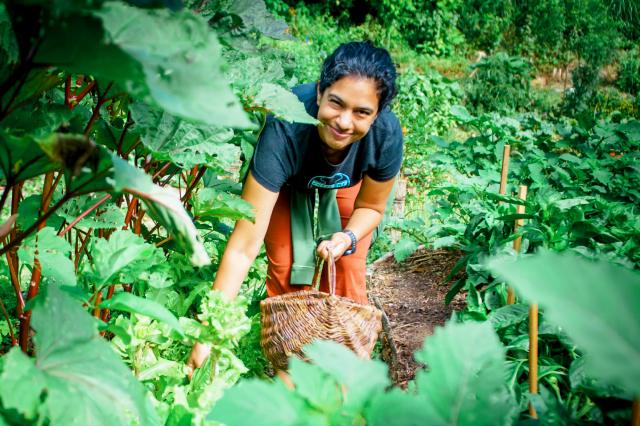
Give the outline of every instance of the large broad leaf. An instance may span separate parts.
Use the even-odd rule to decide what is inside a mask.
[[[157,249],[153,244],[146,243],[143,238],[128,231],[118,230],[113,233],[108,240],[102,238],[94,240],[91,251],[94,284],[98,287],[108,283],[128,266],[133,263],[141,261],[152,256]]]
[[[35,420],[39,414],[42,420],[48,419],[53,426],[74,424],[91,425],[131,424],[150,425],[159,424],[159,420],[146,395],[146,390],[134,377],[106,341],[101,338],[91,317],[76,303],[55,286],[51,285],[44,292],[33,308],[32,324],[37,333],[34,339],[36,350],[35,362],[15,348],[6,356],[0,380],[0,397],[5,408],[14,408],[31,420]]]
[[[96,14],[102,21],[107,37],[106,43],[116,45],[141,65],[146,85],[151,96],[160,107],[174,115],[215,125],[238,127],[247,127],[251,125],[239,102],[229,87],[222,70],[221,48],[214,34],[203,18],[187,11],[177,13],[166,10],[152,10],[135,8],[122,3],[108,2]]]
[[[603,262],[592,262],[571,253],[560,254],[546,252],[515,261],[505,258],[494,258],[488,264],[488,268],[515,288],[528,300],[539,303],[545,310],[546,317],[564,328],[568,335],[587,353],[586,368],[590,376],[629,390],[636,395],[640,395],[640,345],[640,310],[640,276],[637,272]]]
[[[206,419],[223,423],[228,426],[260,425],[265,426],[293,426],[305,424],[304,413],[304,402],[292,392],[286,389],[282,383],[278,382],[269,384],[260,380],[255,379],[242,382],[238,385],[226,391],[221,399],[217,403]]]
[[[270,13],[269,13],[263,0],[233,0],[229,8],[229,12],[233,13],[240,17],[245,27],[249,29],[254,29],[271,38],[287,40],[293,38],[288,32],[287,24],[282,20],[276,18]]]
[[[223,170],[229,170],[234,163],[238,163],[240,154],[240,148],[228,142],[235,136],[233,130],[209,125],[195,124],[176,117],[161,110],[154,108],[142,103],[136,103],[129,107],[135,124],[135,129],[142,134],[142,140],[145,146],[150,150],[153,157],[159,160],[172,162],[190,170],[194,165],[205,165]]]
[[[116,294],[111,298],[101,303],[100,307],[114,310],[118,310],[143,315],[161,322],[168,325],[182,335],[185,335],[176,317],[166,308],[157,302],[136,296],[130,293],[122,292]]]
[[[59,165],[52,162],[47,155],[32,138],[27,136],[18,138],[0,131],[0,170],[2,174],[0,182],[6,183],[9,182],[14,184],[56,169]]]
[[[261,106],[266,109],[277,117],[285,120],[291,122],[303,123],[317,125],[319,121],[307,113],[303,103],[290,91],[272,83],[263,83],[252,102],[253,105]]]
[[[488,319],[494,329],[498,330],[518,324],[528,319],[529,309],[529,305],[519,304],[512,304],[503,306],[491,312]]]
[[[390,384],[386,364],[368,360],[364,360],[360,358],[347,348],[337,343],[329,341],[317,341],[305,347],[304,352],[312,361],[316,365],[339,383],[344,385],[346,393],[344,401],[345,410],[353,412],[360,411],[372,397]]]
[[[417,395],[404,392],[397,388],[395,388],[389,392],[376,395],[369,406],[366,413],[367,425],[376,426],[387,426],[392,425],[413,426],[436,425],[425,408],[424,399]]]
[[[417,360],[427,365],[428,370],[418,372],[416,379],[417,389],[425,404],[424,408],[430,420],[424,424],[439,425],[467,424],[472,425],[503,425],[512,424],[512,402],[505,383],[506,371],[504,349],[489,324],[472,323],[462,324],[449,323],[443,328],[437,328],[433,336],[426,339],[422,350],[414,355]]]
[[[245,201],[238,196],[211,188],[205,188],[197,192],[196,196],[192,200],[194,208],[194,215],[202,219],[214,217],[227,217],[235,220],[242,219],[254,220],[255,215],[251,204]]]
[[[18,251],[19,256],[21,261],[32,266],[37,258],[41,266],[42,275],[55,284],[59,285],[76,286],[76,278],[74,265],[69,256],[71,251],[71,247],[67,240],[58,236],[56,230],[50,227],[46,227],[25,240]]]

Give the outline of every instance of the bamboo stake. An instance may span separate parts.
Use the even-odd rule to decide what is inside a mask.
[[[640,426],[640,398],[638,398],[633,401],[632,412],[631,426]]]
[[[515,304],[515,294],[512,288],[510,286],[508,289],[507,304]],[[526,200],[527,194],[527,187],[523,185],[519,186],[518,197],[523,200]],[[516,252],[520,252],[523,238],[519,237],[513,241],[513,247]],[[516,214],[525,214],[525,205],[518,205],[516,209]],[[521,226],[524,224],[524,219],[519,219],[515,221],[514,232]]]
[[[529,390],[530,394],[538,394],[538,304],[531,304],[529,310]],[[532,418],[537,418],[537,413],[531,401],[529,404],[529,413]]]
[[[499,193],[501,195],[506,195],[506,188],[508,176],[508,172],[510,155],[510,145],[506,144],[504,147],[503,152],[502,166]]]

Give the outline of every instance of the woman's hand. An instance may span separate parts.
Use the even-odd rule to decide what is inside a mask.
[[[186,364],[189,369],[189,378],[191,378],[196,368],[200,368],[210,354],[211,347],[209,345],[201,343],[195,343],[192,349]]]
[[[351,238],[346,233],[342,232],[338,232],[333,234],[330,240],[324,240],[320,242],[317,247],[317,255],[324,259],[325,261],[329,261],[329,251],[333,252],[333,256],[336,261],[344,254],[344,252],[350,248],[352,244]]]

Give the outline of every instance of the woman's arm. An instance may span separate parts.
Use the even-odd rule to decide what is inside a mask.
[[[218,269],[214,283],[213,288],[222,291],[232,300],[237,295],[251,265],[259,253],[268,226],[273,209],[279,194],[268,190],[255,180],[253,176],[249,171],[242,193],[242,198],[253,206],[255,214],[255,222],[244,220],[238,220],[228,242]]]
[[[365,175],[361,188],[355,201],[354,210],[351,217],[347,223],[346,228],[352,231],[358,241],[373,231],[379,224],[383,217],[388,198],[396,179],[383,182],[376,181]],[[318,255],[326,259],[327,255],[327,247],[330,247],[336,260],[351,246],[351,240],[349,236],[342,232],[334,233],[331,240],[324,241],[319,244],[317,249]]]

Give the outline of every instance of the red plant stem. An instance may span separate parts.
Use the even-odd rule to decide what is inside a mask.
[[[65,97],[64,104],[71,109],[72,109],[71,104],[71,99],[72,95],[71,90],[71,79],[72,79],[71,75],[66,76],[65,85]]]
[[[160,176],[164,174],[171,165],[170,161],[169,163],[168,161],[163,167],[154,174],[152,178],[154,181]]]
[[[102,321],[107,322],[109,319],[110,314],[110,310],[108,309],[103,309],[101,317]],[[111,285],[108,289],[106,299],[107,300],[111,299],[114,293],[115,289],[115,285]]]
[[[92,234],[93,228],[90,228],[85,237],[82,241],[82,243],[80,246],[79,250],[76,251],[74,261],[74,270],[77,272],[79,265],[80,260],[83,253]],[[79,235],[79,233],[76,234]]]
[[[165,244],[169,242],[173,239],[171,236],[168,237],[162,240],[155,244],[156,247],[158,248]]]
[[[78,95],[74,95],[71,100],[75,103],[70,107],[73,108],[78,105],[87,94],[92,90],[96,83],[94,79],[93,81],[89,82]]]
[[[123,158],[129,157],[128,156],[129,154],[135,150],[136,147],[143,141],[139,137],[129,150],[125,153],[124,152]]]
[[[186,202],[190,197],[192,192],[195,188],[204,175],[206,171],[206,167],[201,167],[197,173],[191,184],[187,189],[185,193],[181,199],[182,202]]]
[[[141,229],[142,221],[145,212],[142,208],[138,208],[138,215],[136,221],[134,225],[134,233],[138,235],[142,234],[141,233]]]
[[[124,225],[122,229],[124,230],[128,229],[132,219],[134,212],[135,211],[138,204],[138,200],[137,198],[133,198],[131,202],[129,204],[126,216],[124,221]]]
[[[16,312],[18,317],[21,317],[25,303],[21,290],[19,278],[16,267],[16,263],[14,259],[15,253],[11,251],[7,251],[6,256],[10,273],[11,282],[14,289],[14,293],[16,294],[17,303]]]
[[[83,212],[77,217],[63,230],[59,234],[59,236],[64,236],[68,232],[79,222],[93,211],[110,199],[112,195],[107,194],[93,205]]]
[[[97,318],[100,318],[101,314],[101,310],[99,306],[102,301],[102,287],[97,293],[95,300],[94,308],[93,312],[93,316]]]
[[[1,299],[0,300],[0,309],[1,309],[6,320],[9,328],[9,330],[11,341],[12,346],[17,346],[18,342],[15,336],[11,322],[11,321],[5,306]]]
[[[37,295],[42,276],[41,265],[38,258],[38,251],[36,250],[34,263],[34,267],[27,294],[27,302],[32,299]],[[50,202],[53,192],[53,172],[49,172],[45,174],[43,189],[43,193],[40,212],[40,217],[44,216],[49,209]],[[20,346],[23,352],[27,352],[29,347],[30,333],[30,325],[31,311],[25,311],[23,316],[20,319],[20,331],[19,336]],[[38,227],[38,231],[44,228],[47,219],[40,221]]]
[[[96,104],[93,110],[92,115],[83,132],[84,137],[88,135],[92,127],[99,116],[100,110],[101,108],[107,100],[106,97],[107,92],[111,89],[113,83],[111,82],[102,94],[98,94],[98,99]]]

